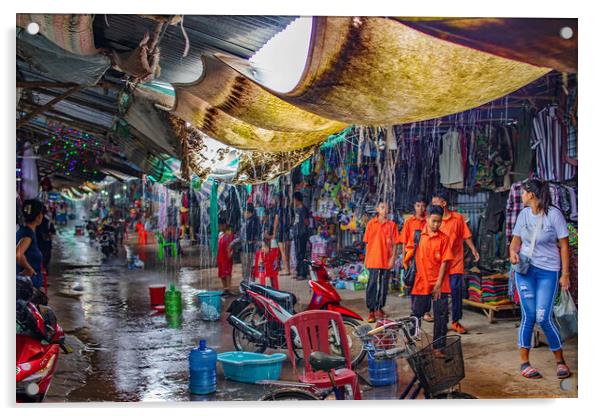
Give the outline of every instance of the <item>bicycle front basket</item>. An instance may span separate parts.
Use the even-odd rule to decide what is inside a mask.
[[[442,392],[458,384],[465,377],[464,366],[460,335],[453,335],[440,338],[423,349],[408,357],[408,361],[412,369],[418,378],[426,393],[432,395]],[[433,350],[437,350],[436,354]]]

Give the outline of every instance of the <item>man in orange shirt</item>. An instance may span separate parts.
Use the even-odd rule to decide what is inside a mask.
[[[417,249],[414,243],[414,239],[410,239],[407,244],[407,250],[403,265],[407,268],[412,257],[416,255],[416,274],[412,292],[412,315],[421,318],[429,309],[432,301],[434,316],[434,329],[433,336],[435,350],[445,347],[445,336],[447,332],[448,314],[448,297],[451,292],[448,269],[448,265],[454,258],[451,248],[451,239],[440,230],[443,214],[443,208],[431,205],[428,209],[426,225],[422,231]]]
[[[472,240],[472,235],[462,215],[456,212],[449,210],[448,205],[449,199],[446,192],[442,191],[434,195],[432,199],[432,204],[442,207],[444,211],[441,228],[441,231],[447,235],[452,241],[452,250],[454,258],[449,267],[452,304],[452,320],[451,329],[460,334],[464,334],[468,332],[459,322],[462,317],[462,292],[464,268],[464,241],[468,245],[477,263],[480,257]]]
[[[417,196],[414,205],[415,214],[414,215],[405,220],[397,242],[402,248],[402,254],[401,259],[405,258],[405,252],[407,244],[410,239],[413,239],[416,231],[422,231],[426,223],[426,208],[427,202],[424,195],[421,194]],[[427,322],[433,322],[430,313],[427,313],[424,318]],[[405,296],[401,292],[400,297]]]
[[[375,317],[384,318],[385,314],[382,308],[385,306],[388,289],[388,279],[391,269],[393,268],[396,254],[395,247],[398,238],[397,225],[392,221],[388,220],[388,206],[386,202],[380,202],[377,206],[377,216],[372,219],[368,222],[363,240],[366,244],[365,266],[368,270],[369,274],[369,278],[366,293],[366,303],[369,310],[368,322],[375,322]]]

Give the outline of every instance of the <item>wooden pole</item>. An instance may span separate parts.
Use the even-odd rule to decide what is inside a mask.
[[[83,87],[79,86],[74,86],[65,92],[44,105],[35,109],[23,117],[20,118],[17,122],[16,129],[22,126],[34,117],[43,113],[51,108],[56,104],[66,98],[80,90]]]

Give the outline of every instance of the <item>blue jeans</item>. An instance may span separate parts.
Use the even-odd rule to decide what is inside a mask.
[[[559,331],[552,319],[553,311],[553,304],[557,294],[560,272],[544,270],[531,265],[526,275],[516,273],[516,282],[520,299],[520,303],[522,315],[521,323],[518,333],[518,346],[521,348],[531,349],[532,334],[536,322],[538,323],[545,335],[551,351],[562,350],[562,345]]]
[[[463,274],[450,274],[449,276],[451,289],[452,311],[452,322],[458,322],[462,317],[463,285]]]

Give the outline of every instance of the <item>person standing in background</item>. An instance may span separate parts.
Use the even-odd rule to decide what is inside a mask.
[[[377,206],[377,216],[370,220],[367,225],[363,240],[366,244],[365,266],[368,270],[369,274],[369,278],[366,293],[366,305],[369,310],[368,323],[375,322],[376,318],[385,318],[386,315],[383,309],[385,307],[388,290],[388,279],[390,272],[394,265],[396,254],[395,246],[398,239],[397,225],[392,221],[388,219],[388,204],[385,202],[380,202]]]
[[[290,276],[291,272],[290,265],[290,259],[291,239],[290,235],[291,217],[291,212],[288,200],[281,195],[279,199],[279,205],[277,209],[277,228],[276,237],[280,251],[283,271],[282,276]]]
[[[414,215],[405,220],[400,234],[396,244],[401,244],[402,254],[401,258],[405,259],[406,248],[408,244],[414,237],[416,231],[422,231],[426,224],[426,208],[427,204],[426,197],[421,194],[416,197],[414,205]],[[424,320],[431,323],[433,320],[429,307],[427,311],[424,315]]]
[[[44,216],[41,223],[36,229],[36,236],[39,248],[41,252],[43,257],[43,261],[42,261],[44,269],[47,273],[51,257],[52,245],[52,237],[56,234],[56,230],[53,223],[49,219],[47,216],[48,210],[44,206],[43,211]]]
[[[449,209],[449,197],[445,191],[440,191],[433,196],[432,201],[432,205],[440,206],[444,211],[442,220],[441,231],[451,239],[453,258],[448,267],[449,277],[451,289],[452,309],[452,320],[451,329],[460,334],[466,334],[467,330],[461,325],[460,320],[462,316],[464,261],[464,242],[467,244],[475,259],[475,263],[479,261],[480,257],[472,240],[472,234],[466,223],[465,219],[461,214]]]
[[[43,257],[38,245],[35,230],[41,224],[43,217],[43,204],[38,200],[24,200],[22,209],[25,225],[20,226],[16,233],[16,273],[25,275],[30,277],[34,287],[41,288],[43,284],[42,267]]]
[[[245,209],[244,215],[245,219],[240,236],[235,242],[239,240],[242,242],[241,260],[242,272],[242,280],[248,282],[253,280],[253,268],[256,251],[261,240],[261,225],[259,219],[256,214],[254,205],[252,203],[248,203]]]
[[[293,195],[295,210],[295,217],[292,229],[295,246],[295,251],[297,263],[297,275],[296,280],[305,280],[308,278],[309,270],[308,265],[304,262],[307,258],[307,247],[310,234],[309,219],[311,214],[303,202],[303,196],[301,192],[297,191]]]

